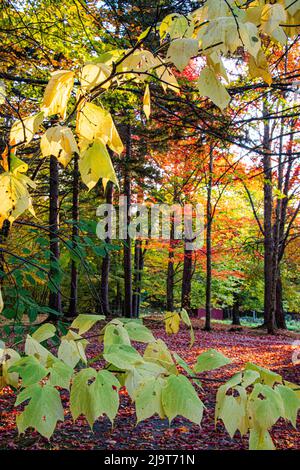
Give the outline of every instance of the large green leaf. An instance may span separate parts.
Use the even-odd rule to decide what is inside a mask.
[[[197,424],[200,424],[202,417],[204,405],[198,396],[195,390],[187,378],[182,375],[174,376],[176,375],[172,375],[167,378],[165,387],[162,390],[162,402],[165,415],[167,416],[170,422],[177,416],[182,416]]]
[[[22,380],[22,385],[27,386],[35,384],[48,375],[48,370],[33,356],[28,356],[23,358],[22,358],[14,363],[8,370],[9,373],[16,372],[21,376]]]
[[[259,430],[255,429],[251,429],[250,431],[249,444],[249,450],[275,450],[275,447],[271,437],[268,431],[264,429]]]
[[[194,370],[197,374],[198,373],[205,371],[213,370],[228,364],[231,363],[231,360],[223,355],[223,354],[213,349],[209,349],[198,356],[196,365],[194,366]]]
[[[144,355],[144,359],[148,361],[156,363],[167,369],[170,373],[176,373],[177,371],[176,366],[173,361],[172,356],[168,348],[164,342],[160,339],[148,344],[145,350]]]
[[[285,419],[289,420],[293,425],[296,429],[297,415],[300,408],[300,400],[297,395],[291,388],[281,385],[277,385],[276,390],[280,395],[282,399],[284,408],[284,415]]]
[[[245,366],[245,370],[252,370],[258,372],[260,376],[261,382],[272,387],[275,383],[282,383],[282,377],[278,374],[272,371],[252,363],[248,362]]]
[[[97,322],[105,319],[105,316],[101,315],[79,314],[74,320],[71,325],[71,328],[78,329],[78,334],[81,335],[93,327]]]
[[[63,388],[69,390],[70,385],[70,381],[74,371],[72,367],[63,362],[63,361],[58,360],[54,362],[52,366],[49,370],[49,384]]]
[[[105,351],[103,355],[106,361],[113,364],[117,367],[122,370],[131,370],[139,364],[142,364],[144,361],[142,357],[132,346],[126,345],[113,345],[109,347]]]
[[[48,323],[46,323],[42,325],[31,335],[33,339],[40,343],[54,336],[56,331],[56,327],[52,324]]]
[[[124,383],[131,398],[135,401],[136,394],[138,389],[140,385],[146,382],[153,377],[157,378],[162,375],[168,375],[168,371],[164,368],[158,364],[150,362],[144,362],[144,363],[136,365],[136,367],[126,373]]]
[[[104,344],[104,350],[107,350],[110,346],[115,345],[131,345],[129,335],[127,331],[123,325],[118,320],[114,320],[114,321],[106,325],[104,329],[104,336],[103,340]]]
[[[18,396],[15,405],[16,406],[29,399],[30,401],[23,412],[16,418],[19,433],[22,433],[29,427],[35,428],[40,434],[49,439],[53,433],[56,426],[57,421],[64,421],[64,414],[59,393],[53,386],[47,385],[33,384],[24,389]]]
[[[152,377],[145,382],[141,384],[136,393],[135,403],[136,407],[137,422],[139,422],[150,417],[156,413],[161,417],[159,418],[164,418],[165,414],[162,405],[162,390],[165,384],[165,379]]]
[[[154,341],[155,339],[152,333],[148,328],[143,325],[139,323],[134,321],[129,321],[131,322],[126,322],[124,326],[127,331],[129,336],[132,341],[147,343]]]
[[[280,393],[268,386],[256,383],[249,397],[248,406],[249,419],[251,420],[251,428],[270,429],[275,424],[280,417],[285,415],[283,402]]]
[[[112,422],[118,410],[119,403],[118,392],[120,385],[114,375],[107,371],[98,372],[91,368],[87,368],[80,371],[75,377],[71,388],[70,403],[71,412],[74,420],[81,414],[85,415],[90,426],[92,427],[96,419],[104,413],[105,413]]]

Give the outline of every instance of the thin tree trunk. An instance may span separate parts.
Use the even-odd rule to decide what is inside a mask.
[[[58,162],[55,156],[50,156],[50,179],[49,183],[50,191],[49,189],[50,197],[49,211],[50,245],[50,268],[49,272],[50,282],[52,281],[55,285],[52,284],[52,288],[55,288],[55,291],[50,291],[49,296],[49,307],[61,314],[61,298],[59,276],[59,269],[58,265],[59,261],[60,253],[58,236],[59,224],[59,181]],[[50,319],[53,321],[57,321],[58,317],[54,314],[50,314]]]
[[[211,202],[212,186],[213,162],[213,151],[211,147],[209,157],[209,171],[207,191],[206,220],[207,218],[206,235],[206,300],[205,311],[206,309],[205,325],[204,329],[207,331],[211,331],[211,294],[212,272],[212,249],[211,245],[212,225],[212,206]]]
[[[141,286],[142,272],[144,264],[144,259],[142,249],[142,241],[138,239],[135,242],[134,266],[134,282],[133,305],[133,313],[134,317],[138,318],[139,316],[140,300]]]
[[[75,154],[74,157],[73,180],[72,208],[72,248],[76,250],[77,244],[77,239],[79,231],[78,227],[79,217],[79,177],[78,158],[78,154]],[[70,299],[69,308],[66,316],[70,318],[77,316],[77,310],[78,288],[78,271],[76,263],[72,258],[71,265],[71,272],[70,295]]]
[[[167,293],[167,298],[166,307],[167,311],[173,312],[174,310],[174,220],[172,216],[171,222],[171,226],[169,246],[168,260],[167,277],[167,290],[166,295]]]
[[[127,237],[124,244],[124,258],[123,262],[124,272],[124,313],[125,317],[132,317],[132,260],[131,243],[131,239],[127,230]],[[131,128],[130,124],[127,125],[126,142],[126,157],[125,161],[124,184],[124,194],[127,199],[127,229],[130,221],[129,213],[131,202],[131,182],[130,167],[132,147],[131,132]]]
[[[275,304],[273,284],[273,254],[274,247],[273,243],[272,212],[273,201],[272,188],[272,174],[270,150],[270,136],[269,121],[264,121],[264,135],[263,140],[264,154],[263,158],[264,178],[264,322],[267,328],[269,334],[273,334],[275,329],[274,320],[274,304]],[[263,114],[267,115],[267,107],[265,102],[264,105]]]
[[[240,316],[239,305],[238,301],[235,301],[232,310],[232,325],[240,325]]]
[[[184,259],[183,274],[182,283],[181,302],[182,308],[187,309],[185,310],[190,311],[191,307],[191,286],[193,267],[193,251],[191,250],[187,250],[185,247],[184,252]]]
[[[110,315],[109,294],[109,284],[110,262],[110,255],[108,251],[107,251],[105,256],[102,261],[101,272],[100,295],[101,304],[100,309],[101,307],[101,313],[107,316]],[[112,204],[113,194],[113,186],[112,182],[108,182],[106,189],[106,204]],[[108,236],[105,241],[110,244],[111,240]]]
[[[280,271],[279,271],[277,279],[276,288],[276,311],[275,309],[276,321],[277,327],[280,329],[287,329],[284,310],[283,308],[282,287],[282,283],[281,278]]]

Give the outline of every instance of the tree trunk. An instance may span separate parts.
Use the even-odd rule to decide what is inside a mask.
[[[167,277],[167,300],[166,307],[167,311],[173,312],[174,310],[174,220],[172,216],[171,223],[170,237],[169,246],[168,260]]]
[[[285,318],[285,315],[283,307],[282,290],[282,283],[281,278],[280,271],[279,271],[277,279],[276,288],[276,308],[275,312],[276,322],[277,327],[281,329],[287,329]]]
[[[267,328],[269,334],[273,334],[275,329],[274,320],[274,301],[273,276],[273,239],[272,216],[273,197],[272,192],[272,174],[270,150],[270,138],[269,121],[264,121],[264,136],[263,140],[264,154],[263,158],[264,178],[264,322]],[[263,113],[267,115],[267,107],[265,103]]]
[[[212,207],[211,202],[212,184],[213,162],[213,151],[211,147],[209,157],[209,171],[207,191],[206,220],[207,218],[206,235],[206,300],[205,311],[206,309],[205,325],[204,329],[207,331],[211,331],[211,293],[212,271],[212,250],[211,245],[212,223]]]
[[[182,308],[186,309],[189,312],[191,308],[191,288],[193,265],[192,267],[193,261],[193,251],[191,250],[187,250],[185,247],[184,252],[184,259],[183,274],[182,283],[181,302]]]
[[[141,287],[142,273],[144,266],[144,254],[142,248],[142,240],[136,240],[135,245],[135,256],[134,263],[135,267],[134,282],[133,305],[133,315],[137,318],[139,317],[140,305]]]
[[[233,306],[232,311],[232,325],[240,325],[240,318],[239,303],[236,301]]]
[[[74,154],[73,184],[72,207],[72,248],[76,250],[77,244],[77,239],[79,231],[78,227],[79,217],[79,177],[78,158],[78,154]],[[66,317],[71,318],[77,316],[78,281],[78,271],[76,263],[73,259],[71,262],[71,273],[70,296],[70,300],[69,307]]]
[[[53,310],[57,311],[59,315],[62,309],[61,306],[61,298],[59,277],[59,266],[58,266],[60,254],[58,234],[59,226],[59,181],[58,162],[55,156],[51,156],[50,161],[49,194],[50,192],[49,215],[49,226],[50,232],[49,236],[50,242],[50,267],[49,274],[50,282],[52,282],[52,289],[56,289],[54,291],[50,291],[49,296],[49,307]],[[57,321],[58,317],[54,314],[50,314],[50,320]]]
[[[110,254],[108,250],[105,256],[102,261],[101,272],[100,296],[101,306],[100,305],[101,313],[107,316],[111,315],[110,314],[109,295],[109,284],[110,262]],[[106,204],[112,204],[113,194],[113,184],[109,181],[106,188]],[[108,236],[105,241],[110,244],[111,240]]]
[[[132,317],[132,260],[131,243],[131,239],[127,230],[127,236],[125,240],[124,247],[124,257],[123,261],[124,273],[124,315],[129,318]],[[126,142],[126,156],[125,160],[124,183],[124,194],[127,199],[126,201],[127,219],[127,229],[130,221],[129,213],[131,202],[131,182],[130,167],[132,146],[131,135],[131,128],[130,124],[127,125]]]

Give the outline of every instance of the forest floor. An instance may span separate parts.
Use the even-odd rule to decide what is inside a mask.
[[[248,436],[241,438],[238,433],[232,440],[221,423],[214,427],[214,409],[216,393],[221,381],[225,381],[234,373],[241,369],[246,362],[250,361],[279,373],[288,381],[300,384],[300,365],[292,365],[292,355],[295,348],[294,340],[300,339],[300,335],[290,332],[281,332],[274,336],[269,336],[260,330],[252,330],[244,327],[233,332],[229,325],[213,324],[214,332],[205,332],[201,329],[202,321],[194,319],[195,343],[192,349],[188,349],[189,339],[189,331],[183,328],[176,336],[167,336],[162,326],[156,322],[151,322],[154,335],[164,340],[170,349],[175,351],[191,365],[195,363],[196,357],[207,348],[215,348],[232,359],[233,363],[218,370],[201,374],[203,389],[199,394],[206,407],[200,427],[183,418],[175,418],[170,427],[167,420],[161,420],[155,416],[136,425],[135,410],[125,390],[120,390],[121,405],[113,430],[106,416],[97,420],[92,431],[82,415],[74,424],[69,411],[68,392],[61,392],[65,411],[65,421],[59,424],[50,441],[31,431],[27,431],[25,435],[19,436],[15,424],[16,415],[19,411],[13,407],[15,395],[7,386],[0,396],[0,449],[51,449],[55,450],[66,449],[79,449],[83,450],[100,449],[115,450],[119,449],[130,450],[165,450],[239,450],[248,448]],[[298,430],[282,421],[277,422],[271,433],[277,449],[300,449],[299,417],[298,419]],[[101,349],[96,340],[87,347],[88,356],[95,356]],[[145,345],[135,344],[141,352]]]

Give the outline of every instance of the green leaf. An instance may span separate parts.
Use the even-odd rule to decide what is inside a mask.
[[[33,384],[23,390],[18,396],[15,405],[16,406],[29,399],[30,401],[23,412],[16,419],[19,433],[22,433],[29,427],[35,428],[40,434],[49,439],[53,433],[56,426],[57,421],[64,421],[64,414],[59,393],[53,386],[47,385]]]
[[[115,345],[121,345],[121,344],[130,346],[131,344],[128,332],[127,331],[123,325],[117,320],[115,320],[105,326],[104,331],[104,339],[103,337],[104,345],[104,350],[107,350],[110,346]]]
[[[246,401],[242,402],[239,402],[238,399],[230,395],[225,395],[225,396],[222,402],[222,405],[218,413],[218,417],[222,420],[229,434],[232,438],[237,430],[241,428],[244,418],[246,414],[246,409],[245,407]]]
[[[89,342],[76,333],[70,330],[61,340],[61,343],[58,349],[58,358],[60,359],[71,367],[74,368],[80,360],[86,363],[87,361],[85,353],[85,349],[88,343]]]
[[[296,429],[297,416],[298,412],[300,408],[300,400],[297,396],[297,395],[291,388],[281,385],[277,385],[276,387],[276,391],[280,394],[283,402],[284,408],[284,418],[290,421]]]
[[[162,390],[164,386],[166,381],[161,378],[155,379],[157,378],[152,377],[144,383],[140,385],[137,391],[135,400],[137,420],[137,423],[152,416],[156,413],[160,416],[162,420],[165,416],[164,411],[162,405]]]
[[[221,353],[213,349],[209,349],[198,356],[196,365],[194,366],[194,370],[197,374],[198,373],[205,371],[213,370],[223,366],[232,362],[230,359],[226,357]]]
[[[172,356],[168,348],[164,342],[160,339],[148,344],[146,348],[143,356],[145,360],[156,363],[160,365],[172,373],[176,373],[177,371],[176,366],[173,361]]]
[[[251,429],[250,431],[249,444],[249,450],[275,450],[275,447],[269,432],[264,429],[260,430],[255,429]]]
[[[29,335],[27,335],[25,345],[25,353],[29,356],[34,356],[42,365],[46,366],[50,362],[48,361],[53,361],[56,359],[54,355],[47,349],[44,347],[37,341],[32,337]]]
[[[197,55],[199,43],[198,39],[186,38],[179,38],[181,39],[176,39],[172,41],[169,47],[167,54],[167,60],[171,61],[176,66],[178,70],[182,72],[189,63],[191,58]]]
[[[149,362],[145,362],[138,365],[134,368],[126,373],[124,383],[130,396],[132,400],[135,400],[137,391],[140,385],[144,383],[153,378],[157,378],[161,375],[168,375],[168,371],[164,368],[156,363]]]
[[[128,333],[131,340],[139,342],[148,343],[154,341],[155,341],[155,339],[152,333],[148,328],[141,324],[133,321],[129,321],[131,322],[126,322],[124,326]]]
[[[81,414],[85,415],[91,428],[96,419],[104,413],[108,416],[111,421],[114,419],[118,410],[119,402],[118,392],[120,385],[114,375],[107,371],[102,371],[98,372],[91,368],[87,368],[82,370],[76,375],[71,388],[70,403],[71,412],[74,420]]]
[[[252,370],[258,372],[260,376],[261,382],[271,387],[276,383],[282,383],[282,377],[278,374],[274,372],[262,367],[252,363],[248,362],[245,366],[245,370]]]
[[[174,376],[176,375],[172,375],[167,378],[165,387],[162,390],[162,402],[164,411],[170,422],[178,415],[182,416],[197,424],[200,424],[202,417],[204,405],[198,396],[195,390],[186,377],[182,375]]]
[[[107,348],[103,355],[106,361],[113,364],[117,367],[122,370],[131,370],[139,364],[143,363],[144,361],[142,357],[132,346],[126,345],[112,345]]]
[[[270,429],[277,421],[280,417],[285,415],[284,405],[280,393],[268,386],[256,383],[249,397],[248,407],[249,418],[251,422],[251,428]]]
[[[48,372],[46,368],[33,356],[28,356],[23,358],[22,358],[16,362],[10,367],[8,371],[9,373],[16,372],[21,376],[22,380],[22,386],[29,386],[38,382],[42,379],[47,376]]]
[[[75,318],[70,327],[70,328],[79,329],[78,334],[81,335],[93,327],[97,322],[105,319],[105,316],[101,315],[80,314]]]
[[[50,373],[49,380],[49,384],[63,388],[69,390],[70,385],[70,381],[74,371],[73,368],[63,362],[59,360],[58,360],[53,363],[53,364],[49,371]]]
[[[201,72],[199,76],[197,84],[199,92],[202,96],[206,96],[210,98],[216,106],[218,106],[221,110],[225,109],[228,105],[231,98],[224,85],[217,78],[213,69],[209,67],[205,67]]]

